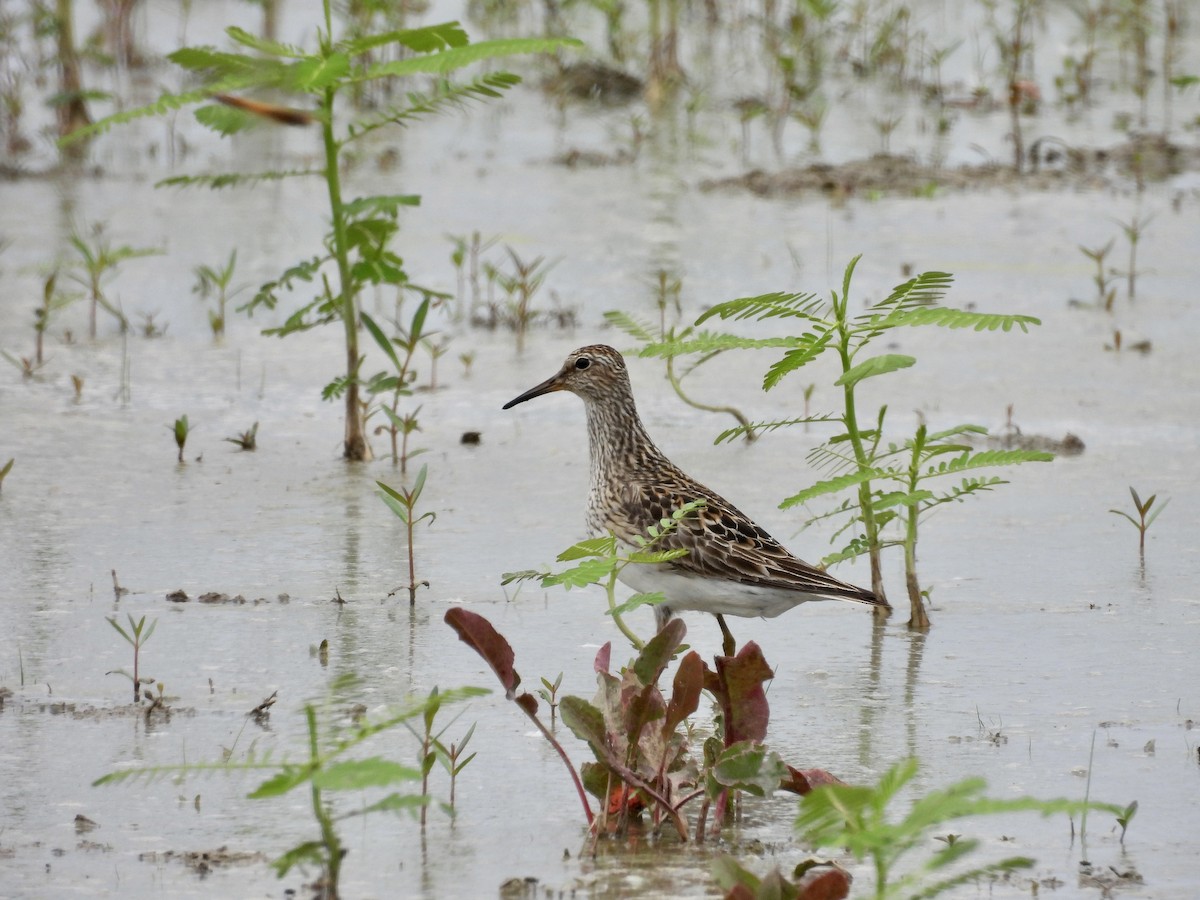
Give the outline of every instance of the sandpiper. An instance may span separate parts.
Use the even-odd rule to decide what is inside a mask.
[[[504,409],[551,392],[567,390],[583,399],[587,416],[591,473],[586,515],[588,529],[597,536],[612,532],[623,544],[634,545],[635,538],[685,504],[699,500],[704,504],[664,538],[659,547],[687,549],[687,555],[659,565],[636,564],[623,567],[620,580],[637,591],[663,593],[667,600],[655,608],[660,629],[677,611],[696,610],[714,614],[722,631],[724,653],[732,656],[736,646],[722,616],[773,617],[809,600],[837,599],[888,607],[870,591],[845,583],[797,558],[744,513],[675,466],[653,443],[638,416],[626,365],[620,353],[607,345],[590,345],[571,352],[557,374],[505,404]]]

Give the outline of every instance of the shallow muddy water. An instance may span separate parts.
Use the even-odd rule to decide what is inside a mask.
[[[43,266],[61,250],[73,222],[104,221],[115,241],[164,249],[164,255],[128,262],[110,288],[133,319],[153,311],[166,336],[122,340],[108,321],[89,343],[83,304],[70,307],[50,330],[47,365],[31,380],[0,370],[0,461],[17,460],[0,493],[0,716],[0,894],[7,896],[278,896],[312,881],[297,871],[280,882],[266,863],[316,831],[300,791],[272,801],[245,798],[262,778],[213,775],[90,786],[116,768],[219,760],[225,750],[301,760],[307,743],[302,705],[316,701],[341,726],[360,703],[372,717],[436,687],[496,686],[491,671],[441,620],[453,604],[485,614],[511,642],[526,686],[563,673],[562,693],[593,696],[593,656],[604,641],[623,647],[597,592],[501,588],[501,573],[543,565],[581,536],[588,456],[581,403],[559,394],[503,412],[500,405],[554,372],[569,349],[596,341],[631,347],[601,316],[613,308],[656,320],[651,278],[662,267],[682,275],[685,323],[714,302],[771,290],[829,291],[860,252],[854,295],[874,301],[903,279],[902,266],[955,273],[949,305],[1037,315],[1044,323],[1027,335],[915,330],[896,339],[918,365],[862,387],[864,409],[886,403],[898,439],[923,415],[932,428],[974,421],[1000,431],[1008,404],[1024,433],[1083,439],[1084,454],[1007,472],[1012,484],[931,518],[922,528],[920,574],[932,590],[932,631],[910,634],[902,609],[882,628],[848,604],[808,604],[778,619],[731,622],[739,641],[757,640],[774,669],[770,742],[790,763],[868,782],[909,754],[923,763],[912,796],[979,774],[996,797],[1083,797],[1088,778],[1093,799],[1140,806],[1123,845],[1110,815],[1092,815],[1085,845],[1064,818],[988,818],[956,829],[981,839],[980,859],[1029,854],[1037,866],[1011,881],[961,887],[955,897],[1188,897],[1198,892],[1200,615],[1199,365],[1200,179],[1191,171],[1144,189],[1026,191],[781,200],[697,187],[703,179],[740,172],[736,121],[713,113],[698,140],[657,128],[633,165],[569,169],[549,162],[574,146],[613,151],[630,113],[571,107],[561,116],[524,88],[498,104],[387,136],[402,152],[392,170],[367,160],[348,174],[348,191],[421,192],[423,206],[405,213],[400,248],[415,282],[454,291],[448,234],[498,235],[524,257],[556,260],[545,282],[577,324],[533,331],[522,355],[509,334],[437,322],[452,339],[434,391],[419,393],[426,507],[438,517],[416,534],[418,576],[429,580],[413,611],[395,590],[407,577],[402,527],[378,498],[374,480],[402,481],[375,437],[376,462],[349,466],[341,460],[341,410],[318,396],[342,360],[336,328],[275,340],[258,332],[287,314],[230,318],[228,338],[214,345],[190,270],[238,248],[237,282],[256,285],[315,250],[324,228],[319,184],[291,181],[246,192],[168,192],[151,186],[170,169],[143,149],[165,139],[163,122],[114,133],[94,147],[103,174],[0,182],[0,349],[28,355]],[[453,819],[434,811],[427,826],[378,814],[346,821],[345,897],[485,897],[522,878],[531,896],[718,896],[708,864],[723,849],[761,871],[809,856],[793,835],[794,797],[748,802],[742,821],[706,848],[605,846],[588,858],[579,803],[557,757],[499,691],[466,705],[448,740],[477,724]],[[799,531],[804,516],[776,504],[820,476],[803,462],[820,429],[782,431],[749,445],[711,443],[730,420],[683,406],[670,391],[658,362],[629,359],[643,420],[665,452],[811,561],[828,552],[830,527]],[[796,376],[767,395],[758,388],[772,354],[725,354],[687,380],[695,397],[739,405],[753,420],[799,414],[804,384],[815,381],[814,411],[837,401],[829,369]],[[1137,300],[1118,292],[1113,314],[1070,303],[1093,300],[1092,265],[1078,250],[1116,238],[1114,261],[1127,251],[1118,222],[1153,215],[1139,246]],[[179,123],[194,144],[182,172],[315,154],[312,135],[264,131],[226,143],[209,142]],[[104,619],[157,618],[142,672],[164,683],[172,714],[148,720],[128,710],[130,650]],[[1133,527],[1107,510],[1130,509],[1128,486],[1171,502],[1148,536],[1143,570]],[[219,5],[190,23],[189,40],[214,40],[244,7]],[[418,742],[397,728],[366,751],[412,763]],[[688,642],[708,657],[720,650],[712,619],[690,615]],[[827,141],[833,156],[863,145],[862,134],[831,120]],[[167,426],[185,412],[195,428],[180,466]],[[259,423],[259,450],[244,454],[222,440]],[[890,597],[904,605],[900,554],[885,558]],[[1000,156],[1003,121],[973,123]],[[246,714],[275,690],[279,699],[262,725]],[[1150,352],[1106,351],[1116,330]],[[868,868],[837,856],[857,876],[855,897],[870,885]],[[166,48],[177,23],[150,21],[150,32]],[[199,603],[207,590],[243,596],[245,603]],[[332,681],[350,672],[361,681],[332,697]],[[839,577],[866,582],[861,564],[839,567]],[[393,300],[376,296],[366,308],[386,318]],[[558,729],[577,764],[587,748]],[[432,790],[442,800],[449,788],[439,769]],[[111,570],[130,593],[114,601]],[[476,354],[468,375],[456,357]]]

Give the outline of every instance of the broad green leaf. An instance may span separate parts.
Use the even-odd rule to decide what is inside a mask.
[[[352,814],[357,815],[363,815],[375,812],[411,812],[430,804],[432,797],[415,794],[402,794],[394,793],[359,810],[355,810]]]
[[[853,386],[867,378],[884,374],[913,366],[917,360],[913,357],[900,354],[885,354],[866,359],[842,374],[833,384],[840,386]]]
[[[432,53],[452,48],[465,46],[469,43],[469,39],[459,22],[453,21],[414,29],[395,30],[345,41],[340,45],[345,53],[351,56],[360,55],[372,49],[394,43],[400,44],[418,53]]]
[[[318,841],[307,841],[292,848],[270,863],[281,879],[294,866],[305,863],[312,864],[319,867],[323,867],[325,863],[325,845]]]
[[[407,524],[410,514],[409,505],[406,498],[399,492],[380,481],[376,481],[377,486],[381,489],[381,499],[401,521]]]
[[[286,73],[280,84],[281,88],[309,92],[323,91],[328,86],[345,77],[350,71],[350,58],[343,53],[334,53],[324,58],[308,58],[287,67]]]
[[[366,312],[360,312],[360,319],[363,325],[379,347],[384,351],[396,370],[400,370],[402,367],[392,342]]]
[[[265,781],[247,796],[251,799],[258,799],[279,796],[306,782],[312,777],[314,770],[311,766],[286,765],[278,773]]]
[[[423,775],[419,770],[379,757],[372,757],[365,759],[333,762],[312,775],[313,785],[324,790],[351,790],[384,786],[400,781],[419,781]]]
[[[196,108],[193,113],[196,120],[207,128],[224,136],[232,134],[261,124],[261,119],[243,110],[221,104],[214,104]]]

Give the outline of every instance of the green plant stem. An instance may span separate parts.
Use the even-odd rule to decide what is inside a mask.
[[[365,461],[371,459],[370,449],[365,437],[359,400],[359,386],[357,376],[359,365],[357,299],[353,292],[348,253],[344,208],[341,191],[339,167],[339,145],[334,134],[333,115],[335,103],[335,87],[331,85],[324,90],[322,129],[325,158],[325,178],[329,197],[334,243],[334,254],[338,268],[340,298],[338,304],[344,326],[347,367],[347,389],[345,395],[345,421],[344,458],[353,461]],[[325,0],[326,30],[322,50],[328,53],[332,33],[329,1]]]
[[[910,619],[908,623],[909,628],[924,629],[930,628],[930,621],[921,596],[919,581],[916,568],[916,551],[920,511],[919,502],[915,501],[906,509],[904,548],[906,583],[910,604]],[[925,445],[926,432],[923,424],[919,429],[913,443],[913,451],[908,476],[907,490],[910,496],[916,494],[920,478],[921,453]]]
[[[615,588],[617,577],[615,570],[605,585],[610,614],[621,633],[629,640],[635,649],[639,652],[645,648],[645,643],[626,625],[616,609],[617,605],[615,599]]]
[[[863,520],[871,571],[872,590],[880,600],[887,600],[883,584],[878,531],[871,499],[871,486],[869,481],[863,481],[858,488],[858,497]],[[851,370],[852,362],[849,347],[851,337],[848,324],[848,306],[850,281],[858,260],[857,256],[849,265],[845,274],[841,297],[834,296],[833,310],[839,336],[837,349],[843,373]],[[855,457],[856,463],[860,470],[870,468],[871,463],[867,456],[857,422],[854,383],[843,384],[844,421]],[[877,613],[887,608],[875,607]]]
[[[727,413],[735,418],[745,431],[745,438],[747,443],[753,442],[757,437],[748,419],[737,409],[731,406],[710,405],[695,400],[684,393],[681,382],[674,370],[674,356],[666,356],[666,370],[668,381],[682,401],[686,404],[700,410],[717,413]]]
[[[320,827],[327,858],[327,875],[323,895],[330,900],[337,900],[342,852],[341,845],[331,818],[322,801],[320,788],[312,781],[311,792],[313,810]],[[306,718],[310,740],[310,764],[314,770],[319,770],[322,765],[320,754],[315,709],[310,705],[305,707]]]

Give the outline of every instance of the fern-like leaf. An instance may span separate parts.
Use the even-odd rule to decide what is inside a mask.
[[[616,327],[630,336],[646,344],[654,343],[659,337],[656,328],[646,320],[636,318],[628,313],[613,310],[605,313],[604,318],[608,323]]]
[[[974,453],[965,453],[950,460],[945,460],[927,469],[923,477],[946,475],[979,468],[1014,465],[1029,462],[1048,462],[1054,460],[1054,455],[1043,451],[1021,450],[987,450]]]
[[[675,340],[658,341],[647,345],[639,351],[639,356],[645,358],[658,357],[665,358],[696,354],[707,354],[736,349],[788,348],[796,346],[796,338],[782,337],[759,339],[746,338],[730,334],[702,331],[689,333],[686,337]]]
[[[258,182],[276,181],[296,177],[319,176],[323,174],[320,170],[308,169],[271,171],[256,173],[226,173],[173,176],[156,182],[155,187],[178,187],[201,186],[216,190],[237,186],[248,185],[252,186]]]
[[[769,433],[782,428],[803,424],[815,423],[840,422],[841,417],[830,414],[751,423],[734,427],[721,432],[714,440],[714,444],[721,444],[741,437],[748,433],[760,434]]]
[[[1016,327],[1027,333],[1030,326],[1041,325],[1040,319],[1029,315],[983,313],[944,307],[933,307],[904,310],[886,317],[880,324],[889,327],[897,327],[931,325],[955,329],[970,328],[978,332],[1001,330],[1007,332]]]
[[[821,355],[829,345],[834,332],[821,323],[811,331],[791,340],[793,344],[799,344],[794,349],[790,350],[778,361],[770,367],[763,380],[763,390],[768,391],[775,387],[785,376],[801,368]]]
[[[796,293],[774,292],[752,297],[740,298],[715,305],[701,315],[696,321],[696,326],[715,316],[724,320],[766,319],[782,317],[787,318],[800,318],[815,322],[824,321],[825,301],[814,293]]]
[[[356,77],[356,81],[371,80],[387,77],[400,77],[419,74],[434,74],[443,75],[460,68],[482,61],[521,54],[551,53],[570,48],[583,48],[583,43],[575,39],[512,38],[487,41],[449,48],[436,53],[379,63],[370,67],[365,73]]]
[[[817,497],[837,493],[847,488],[856,486],[874,479],[881,478],[895,474],[885,469],[867,468],[848,473],[838,477],[819,482],[787,498],[779,504],[779,508],[785,509],[805,503]]]
[[[348,140],[356,140],[380,128],[390,125],[405,125],[413,121],[432,116],[449,109],[463,109],[471,101],[496,98],[522,81],[518,75],[504,72],[486,74],[464,84],[441,83],[435,93],[408,93],[406,106],[395,106],[359,121],[348,129]],[[353,80],[368,80],[361,78]]]

